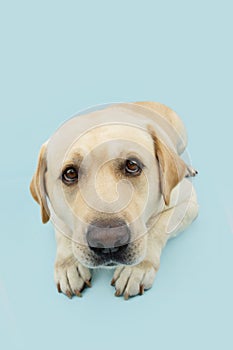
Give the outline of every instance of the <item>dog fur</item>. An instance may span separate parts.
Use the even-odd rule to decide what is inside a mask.
[[[195,191],[191,182],[187,177],[195,176],[196,171],[185,163],[180,157],[187,145],[187,137],[184,125],[176,113],[166,106],[152,102],[114,104],[101,109],[77,116],[64,123],[41,148],[37,168],[30,185],[31,194],[40,206],[43,224],[51,220],[55,229],[57,244],[57,251],[55,265],[55,282],[59,291],[70,297],[74,295],[81,296],[81,292],[86,285],[90,287],[91,269],[101,267],[115,267],[112,283],[115,287],[117,296],[124,295],[125,299],[138,294],[143,294],[144,290],[151,288],[160,264],[160,258],[162,250],[168,240],[187,228],[198,214],[198,205]],[[100,256],[87,244],[87,231],[92,223],[101,221],[110,223],[118,219],[125,222],[130,232],[130,241],[123,253],[114,253],[112,258]],[[140,158],[143,163],[143,170],[139,176],[125,176],[121,169],[122,159],[127,159],[133,156]],[[68,166],[74,166],[79,169],[78,184],[68,186],[62,182],[62,171]],[[112,239],[106,230],[106,239]]]

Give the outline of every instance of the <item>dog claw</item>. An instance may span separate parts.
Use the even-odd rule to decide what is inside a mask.
[[[70,291],[68,289],[66,292],[66,296],[70,299],[72,299],[72,295]]]
[[[117,297],[121,295],[121,294],[120,290],[116,290],[115,295]]]
[[[198,173],[198,171],[190,166],[188,167],[187,168],[187,172],[186,177],[195,177]]]
[[[57,289],[58,293],[59,293],[63,292],[61,290],[60,283],[57,283]]]
[[[91,280],[86,280],[85,283],[90,289],[92,287],[91,282]]]
[[[128,300],[129,298],[129,293],[125,292],[124,295],[124,300]]]
[[[111,285],[114,286],[116,281],[114,278],[111,280]]]
[[[140,285],[139,292],[140,295],[143,295],[144,293],[144,285]]]
[[[74,292],[77,297],[82,297],[82,295],[80,291],[79,290],[75,290]]]

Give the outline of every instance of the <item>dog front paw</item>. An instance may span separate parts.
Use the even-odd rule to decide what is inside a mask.
[[[116,290],[115,295],[117,296],[124,295],[124,299],[127,300],[130,296],[141,295],[145,292],[143,291],[152,287],[155,278],[156,272],[159,270],[149,261],[142,261],[141,263],[135,266],[123,266],[116,268],[111,284],[114,285]]]
[[[64,260],[57,259],[55,266],[54,277],[58,292],[60,293],[64,293],[67,297],[72,298],[73,295],[80,297],[83,295],[81,293],[85,286],[91,287],[91,275],[90,270],[72,258],[62,259]]]

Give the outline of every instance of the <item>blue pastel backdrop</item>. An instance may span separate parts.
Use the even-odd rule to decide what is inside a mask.
[[[232,123],[232,9],[230,1],[147,1],[78,1],[39,1],[13,0],[1,2],[0,21],[1,50],[0,61],[0,95],[1,147],[0,198],[1,212],[0,257],[0,348],[8,350],[51,349],[157,349],[164,350],[233,349],[232,327],[233,321],[233,282]],[[200,217],[184,234],[169,242],[163,253],[160,269],[153,288],[142,297],[133,298],[127,302],[113,296],[115,290],[110,286],[111,272],[96,271],[93,278],[93,288],[86,290],[82,299],[74,298],[70,300],[56,292],[53,280],[53,265],[55,253],[55,242],[51,225],[41,225],[38,207],[29,195],[28,185],[36,165],[36,159],[40,146],[62,122],[82,109],[101,102],[153,100],[165,103],[178,112],[187,126],[189,137],[189,150],[194,165],[200,172],[195,182],[200,204]]]

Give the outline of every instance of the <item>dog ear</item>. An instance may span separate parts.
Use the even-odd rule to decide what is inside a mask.
[[[41,208],[41,212],[42,222],[45,223],[49,221],[50,217],[50,213],[47,204],[46,198],[45,179],[45,173],[47,168],[46,159],[46,153],[47,143],[44,143],[41,148],[40,150],[37,167],[36,171],[31,181],[30,186],[30,190],[31,194],[35,201],[39,204]]]
[[[164,200],[166,205],[169,205],[171,192],[176,185],[186,176],[187,172],[187,166],[184,161],[180,158],[178,154],[165,144],[162,140],[158,138],[155,132],[150,125],[148,128],[153,139],[155,151],[155,155],[158,160],[159,164],[160,177],[161,189]]]

